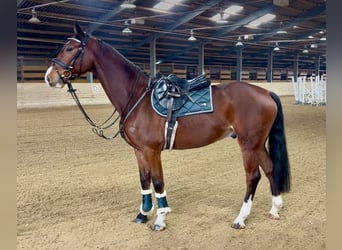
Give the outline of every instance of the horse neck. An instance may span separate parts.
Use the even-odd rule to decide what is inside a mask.
[[[137,95],[142,95],[142,89],[145,89],[147,84],[147,78],[140,69],[139,69],[132,63],[125,58],[117,51],[107,45],[103,45],[102,49],[97,49],[95,53],[94,70],[93,70],[100,82],[108,98],[121,115],[125,115],[123,112],[127,113],[129,108],[127,105],[132,106],[134,101],[138,99]]]

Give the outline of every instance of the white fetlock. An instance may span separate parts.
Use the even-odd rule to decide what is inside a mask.
[[[282,198],[280,194],[279,196],[273,196],[272,199],[272,205],[271,209],[269,213],[270,218],[275,219],[280,219],[279,212],[280,209],[282,208],[283,204]]]
[[[161,231],[165,229],[166,227],[165,221],[167,213],[171,212],[171,208],[170,207],[166,207],[164,208],[158,208],[157,211],[157,219],[155,220],[154,227],[154,231]]]
[[[249,215],[251,211],[252,203],[253,203],[251,197],[251,195],[247,202],[243,202],[243,204],[240,210],[240,212],[236,219],[235,219],[233,224],[232,227],[236,229],[242,229],[246,227],[245,223],[244,222],[247,218]]]

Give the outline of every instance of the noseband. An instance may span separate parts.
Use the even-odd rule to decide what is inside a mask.
[[[77,52],[67,64],[63,63],[63,62],[56,58],[53,58],[51,61],[56,64],[57,64],[63,68],[64,70],[62,74],[59,73],[57,69],[56,71],[57,73],[61,79],[65,82],[69,84],[71,80],[75,78],[80,76],[82,67],[82,63],[83,59],[84,49],[89,39],[89,35],[86,34],[83,40],[84,41],[82,41],[77,40],[81,45]],[[74,75],[71,71],[75,62],[80,56],[80,63],[79,72],[77,76]],[[72,39],[74,38],[70,38],[68,39]]]

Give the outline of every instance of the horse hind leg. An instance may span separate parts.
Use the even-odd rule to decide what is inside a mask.
[[[253,151],[249,152],[243,150],[243,158],[246,175],[246,183],[247,187],[243,203],[238,216],[237,216],[232,225],[233,229],[242,229],[246,227],[245,222],[251,211],[253,201],[257,186],[261,178],[261,174],[260,173],[256,153]]]
[[[259,159],[259,161],[260,165],[269,181],[272,195],[272,206],[270,211],[269,212],[269,217],[273,219],[280,219],[279,212],[283,205],[282,197],[281,196],[278,188],[275,182],[273,174],[273,164],[270,157],[265,148],[260,152]]]

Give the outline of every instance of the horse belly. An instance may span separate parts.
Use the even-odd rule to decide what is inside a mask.
[[[185,149],[196,148],[208,145],[231,135],[232,133],[232,127],[227,123],[223,124],[211,119],[207,119],[196,121],[197,119],[193,120],[180,120],[176,133],[173,149]]]

